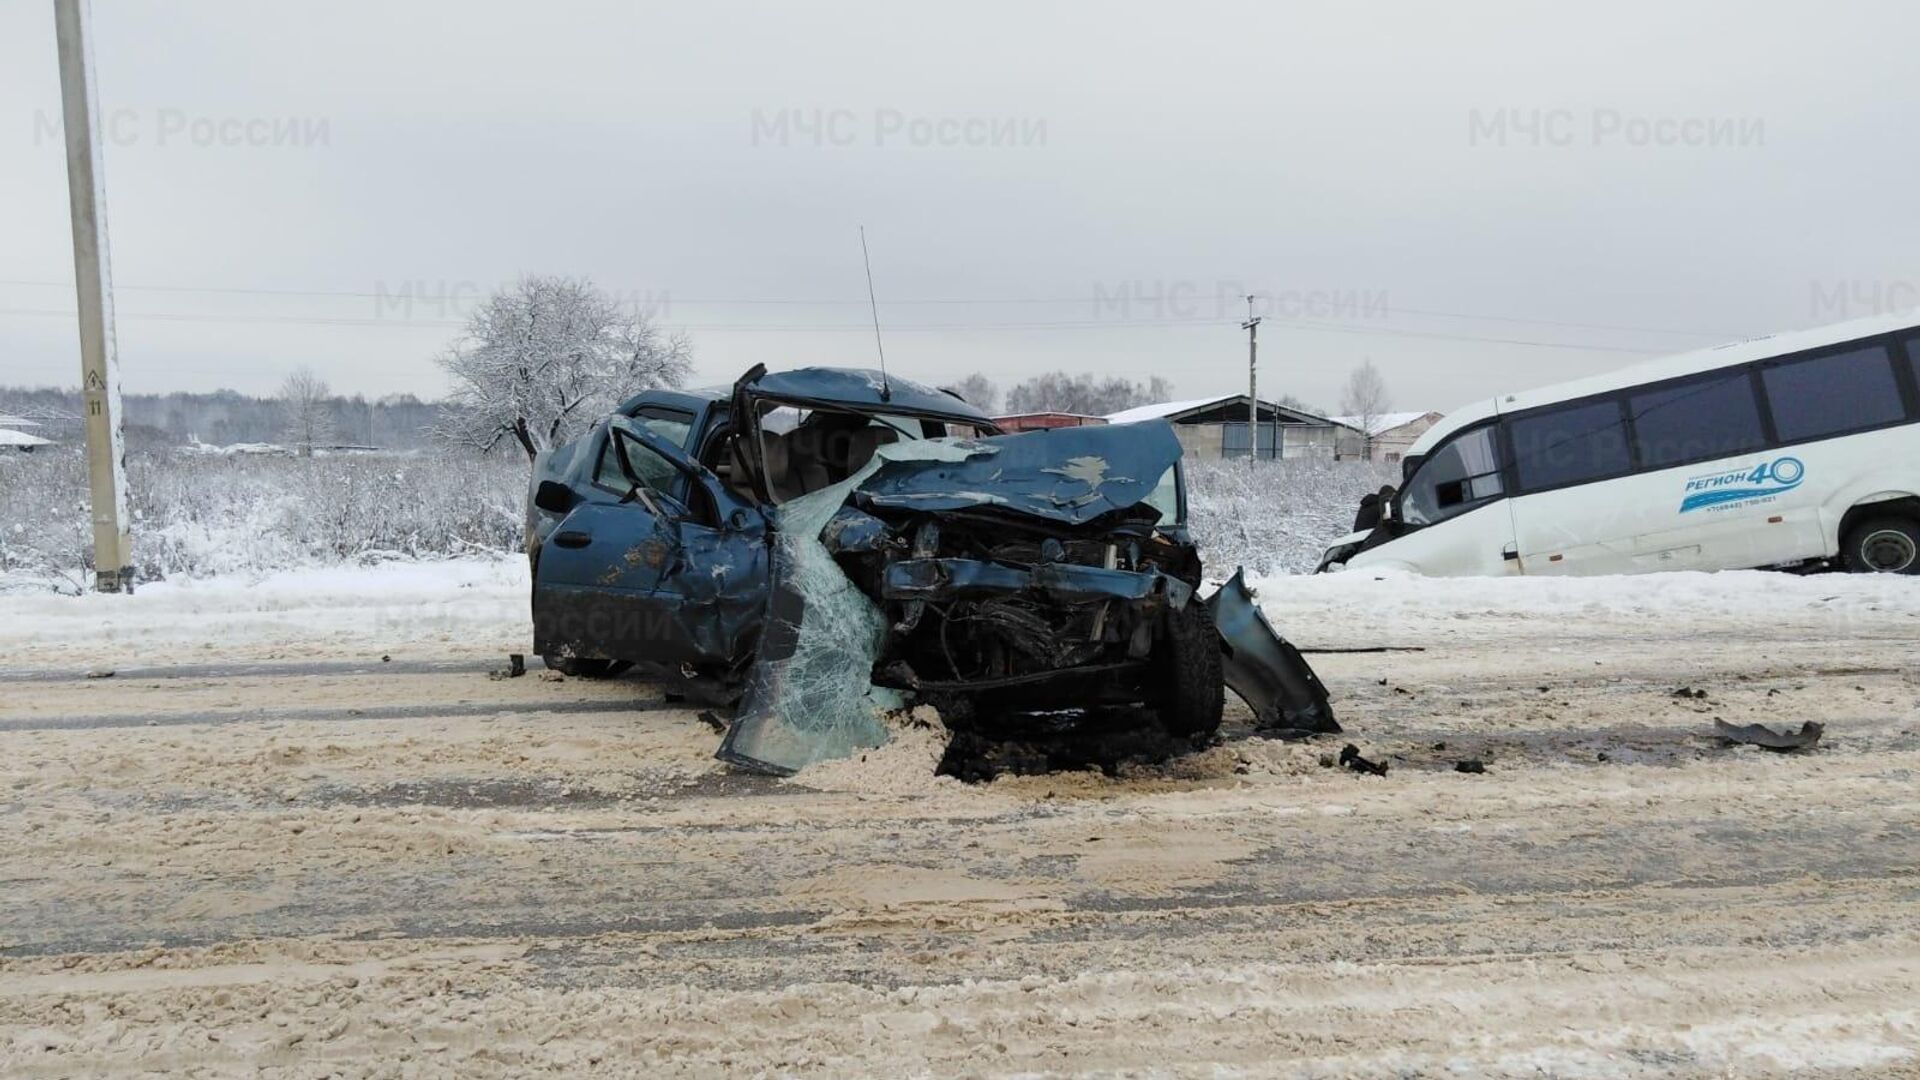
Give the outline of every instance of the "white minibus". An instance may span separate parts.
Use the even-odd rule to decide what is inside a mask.
[[[1365,501],[1353,532],[1325,550],[1320,570],[1393,568],[1431,575],[1602,574],[1767,567],[1840,568],[1857,572],[1920,573],[1920,315],[1884,316],[1700,350],[1584,379],[1475,404],[1445,417],[1408,449],[1401,486]]]

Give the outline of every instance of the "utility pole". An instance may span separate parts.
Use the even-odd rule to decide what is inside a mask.
[[[131,540],[127,515],[121,400],[114,322],[100,145],[95,122],[98,105],[88,33],[90,15],[87,0],[54,0],[77,294],[82,370],[82,404],[88,453],[96,590],[103,592],[132,592]]]
[[[1262,319],[1253,314],[1254,295],[1246,295],[1249,318],[1241,327],[1249,332],[1249,464],[1258,457],[1259,443],[1257,383],[1257,327]]]

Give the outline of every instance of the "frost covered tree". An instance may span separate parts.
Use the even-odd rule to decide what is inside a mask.
[[[511,436],[529,457],[576,437],[625,398],[644,389],[682,385],[691,371],[691,348],[684,336],[664,334],[644,313],[629,309],[585,279],[529,276],[491,296],[469,319],[461,337],[438,358],[453,383],[434,433],[454,445],[490,450]]]
[[[315,446],[332,442],[334,422],[333,405],[328,384],[310,369],[302,367],[289,374],[281,387],[278,398],[287,439],[302,456],[312,456]]]
[[[1365,439],[1365,455],[1370,459],[1372,455],[1372,444],[1378,422],[1390,407],[1390,400],[1384,379],[1370,358],[1351,372],[1342,393],[1341,408],[1343,415],[1351,419],[1363,432]]]
[[[1171,397],[1172,389],[1169,380],[1157,375],[1140,384],[1116,375],[1100,379],[1090,374],[1070,375],[1062,370],[1035,376],[1013,387],[1007,395],[1007,410],[1013,413],[1022,413],[1055,411],[1101,416],[1152,403],[1164,401]]]
[[[969,403],[990,415],[994,414],[998,409],[1000,400],[1000,392],[997,384],[983,374],[975,372],[953,384],[951,388]]]

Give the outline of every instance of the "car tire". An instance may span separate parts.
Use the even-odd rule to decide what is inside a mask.
[[[623,661],[545,654],[541,658],[545,666],[566,676],[591,679],[610,678],[618,675],[631,666],[629,662]]]
[[[1153,704],[1164,730],[1171,736],[1189,738],[1210,738],[1221,725],[1224,708],[1223,662],[1220,643],[1209,609],[1195,599],[1176,611],[1171,609],[1164,614],[1163,635],[1151,666]]]
[[[1865,520],[1849,530],[1842,546],[1842,559],[1848,571],[1858,573],[1892,573],[1913,575],[1920,574],[1920,523],[1908,518],[1884,517]]]

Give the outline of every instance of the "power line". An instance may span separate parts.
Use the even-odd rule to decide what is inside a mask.
[[[1398,306],[1387,303],[1383,313],[1564,328],[1667,335],[1725,340],[1741,337],[1739,332],[1546,319]],[[173,285],[116,285],[119,291],[223,295],[358,299],[410,304],[459,303],[459,298],[414,296],[410,290],[396,291],[313,290]],[[1152,306],[1155,300],[1089,295],[1070,297],[944,297],[889,300],[889,306],[934,306],[1089,305],[1097,309],[1114,304]],[[783,306],[804,307],[869,306],[866,299],[746,297],[742,298],[700,298],[674,297],[664,289],[654,294],[665,304],[701,306]],[[19,279],[0,279],[0,286],[72,288],[71,282]]]
[[[1637,355],[1660,355],[1662,350],[1591,344],[1348,325],[1267,316],[1271,325],[1285,330],[1398,337]],[[960,333],[1013,331],[1116,330],[1218,327],[1238,325],[1235,319],[1155,319],[895,324],[894,332],[931,332]],[[282,316],[227,316],[199,314],[119,311],[120,319],[198,323],[271,324],[403,328],[462,328],[467,324],[461,320],[401,318],[366,318]],[[675,323],[674,329],[706,333],[872,333],[871,323],[770,325]],[[0,315],[72,317],[72,310],[0,308]]]

